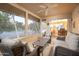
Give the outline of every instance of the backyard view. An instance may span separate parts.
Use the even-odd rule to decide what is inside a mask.
[[[28,21],[29,29],[26,33],[25,30],[25,26],[24,28],[25,24],[25,19],[23,17],[17,16],[13,14],[8,13],[1,11],[0,12],[0,37],[1,39],[8,38],[16,38],[21,36],[21,37],[25,35],[31,34],[35,34],[35,33],[39,32],[39,27],[40,29],[39,23],[35,21],[29,19]]]

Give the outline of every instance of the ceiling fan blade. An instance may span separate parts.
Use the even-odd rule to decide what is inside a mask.
[[[49,4],[44,4],[50,8],[54,8],[58,6],[58,4],[51,4],[47,3]]]
[[[40,5],[41,8],[45,9],[47,7],[44,5]]]
[[[36,13],[40,13],[44,11],[45,10],[40,10]]]
[[[49,15],[48,14],[48,7],[45,11],[45,16]]]

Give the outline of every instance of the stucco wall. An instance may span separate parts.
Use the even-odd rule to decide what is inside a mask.
[[[77,33],[79,34],[79,4],[74,10],[72,14],[72,32]]]

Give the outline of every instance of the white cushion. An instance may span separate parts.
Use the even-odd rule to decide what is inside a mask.
[[[54,47],[55,48],[57,46],[67,47],[67,45],[65,41],[57,40],[55,40]]]
[[[61,40],[56,40],[58,39],[54,40],[54,44],[53,51],[53,55],[55,52],[55,48],[58,46],[66,47],[67,48],[66,42]]]
[[[69,32],[67,35],[66,40],[65,38],[66,42],[66,43],[69,49],[76,50],[78,49],[78,44],[79,36],[75,34]]]
[[[5,44],[3,45],[11,47],[14,45],[18,44],[19,42],[19,40],[15,39],[2,39],[2,40],[1,44]]]
[[[55,45],[57,46],[61,46],[65,47],[66,45],[65,41],[57,40],[56,41]]]

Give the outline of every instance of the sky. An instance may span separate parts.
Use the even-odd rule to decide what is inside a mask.
[[[25,23],[25,18],[17,16],[15,16],[15,21],[17,21],[23,23],[24,26]],[[33,21],[29,19],[28,20],[28,25],[32,23],[33,23]]]

